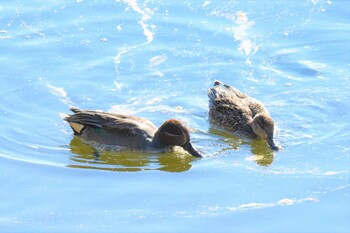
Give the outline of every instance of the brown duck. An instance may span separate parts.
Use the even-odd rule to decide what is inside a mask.
[[[269,145],[274,150],[278,150],[282,149],[274,143],[274,122],[265,108],[262,103],[241,92],[232,86],[226,85],[216,80],[213,87],[209,89],[208,93],[209,99],[209,117],[213,123],[226,130],[252,139],[259,138],[265,139]]]
[[[150,121],[146,119],[134,116],[128,115],[88,110],[82,110],[75,108],[70,108],[70,110],[75,113],[71,115],[63,115],[63,119],[69,123],[75,134],[82,138],[86,143],[94,145],[107,145],[108,148],[114,146],[145,151],[150,150],[155,150],[163,152],[174,146],[180,146],[192,155],[196,157],[202,157],[200,153],[195,149],[193,147],[190,141],[190,136],[189,131],[185,125],[178,120],[172,119],[165,121],[159,129]]]

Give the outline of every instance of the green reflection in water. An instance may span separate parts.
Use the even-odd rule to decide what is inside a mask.
[[[183,172],[189,170],[192,166],[191,162],[197,158],[180,152],[152,154],[133,151],[123,151],[117,152],[107,151],[99,152],[84,142],[78,137],[73,137],[70,143],[70,151],[74,154],[70,159],[76,163],[66,166],[73,168],[77,168],[92,169],[125,172],[129,172],[153,170],[157,170],[169,172]]]
[[[233,135],[225,131],[210,127],[209,132],[209,133],[225,138],[225,142],[230,146],[229,150],[233,149],[235,150],[239,149],[242,145],[247,145],[251,147],[251,151],[254,156],[254,161],[259,165],[264,166],[268,166],[272,164],[274,159],[274,152],[270,149],[265,140],[255,140],[247,141]],[[224,149],[227,150],[229,149]]]

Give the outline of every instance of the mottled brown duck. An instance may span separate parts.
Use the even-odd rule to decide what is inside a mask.
[[[237,89],[231,86],[224,84],[219,81],[215,81],[213,87],[209,89],[208,93],[209,99],[209,116],[211,121],[218,126],[239,136],[247,137],[253,139],[261,138],[266,140],[269,146],[274,150],[278,150],[282,149],[274,141],[275,123],[263,105],[257,100],[241,92]]]

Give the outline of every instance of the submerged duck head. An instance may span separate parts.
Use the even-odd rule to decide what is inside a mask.
[[[180,146],[192,155],[196,157],[202,157],[202,156],[192,145],[190,141],[190,136],[189,132],[187,128],[183,123],[179,121],[174,119],[170,119],[170,120],[165,121],[162,125],[158,130],[158,136],[161,143],[165,145],[178,146]]]
[[[257,114],[253,119],[252,124],[252,128],[255,134],[259,137],[266,140],[270,147],[274,150],[280,150],[281,148],[275,144],[274,139],[274,123],[271,117],[266,114]]]

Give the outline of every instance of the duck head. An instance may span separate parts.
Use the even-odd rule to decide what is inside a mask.
[[[252,128],[255,134],[259,137],[266,140],[270,147],[274,150],[280,150],[281,148],[275,144],[274,139],[274,123],[271,117],[266,114],[258,114],[253,118],[252,127]]]
[[[202,157],[202,156],[192,145],[190,141],[190,136],[189,132],[187,128],[183,123],[179,121],[174,119],[170,119],[170,120],[165,121],[162,125],[158,130],[158,136],[161,143],[165,145],[178,146],[180,146],[192,155],[196,157]]]

